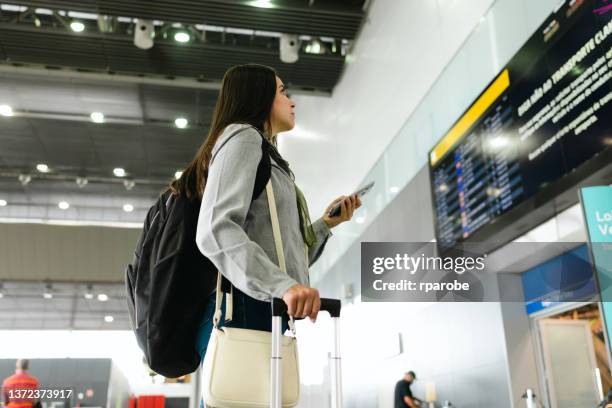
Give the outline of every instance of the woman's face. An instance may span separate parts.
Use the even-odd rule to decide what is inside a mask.
[[[276,77],[276,94],[274,99],[270,116],[271,134],[275,135],[279,133],[293,129],[295,125],[295,116],[294,112],[295,104],[287,95],[284,85],[280,78]]]

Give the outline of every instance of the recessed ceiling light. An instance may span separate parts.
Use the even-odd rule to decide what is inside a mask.
[[[93,291],[93,286],[91,285],[87,285],[86,288],[86,290],[84,294],[85,299],[86,299],[90,300],[94,298]]]
[[[181,171],[176,171],[174,175],[175,179],[179,179],[182,175],[183,172]]]
[[[0,199],[0,207],[8,206],[6,205],[8,204],[6,200],[2,199]]]
[[[357,217],[355,221],[359,224],[360,224],[364,223],[365,219],[365,218],[360,216],[358,217]]]
[[[78,21],[73,21],[70,25],[71,29],[75,32],[80,32],[84,31],[85,27],[85,26],[82,22]]]
[[[4,297],[4,296],[3,292],[0,292],[0,299]]]
[[[52,299],[53,297],[52,290],[52,286],[49,284],[48,283],[45,287],[45,291],[43,293],[43,298],[48,299]]]
[[[104,121],[104,114],[100,112],[92,112],[90,116],[91,120],[95,123],[103,123]]]
[[[77,177],[76,179],[76,183],[79,188],[81,188],[85,187],[88,183],[88,179],[83,177]]]
[[[393,193],[397,193],[399,191],[399,187],[395,186],[391,186],[393,187],[390,187],[390,192]]]
[[[125,175],[126,174],[124,169],[122,168],[116,168],[114,169],[113,170],[113,174],[117,177],[124,177]]]
[[[326,48],[323,43],[319,40],[318,39],[314,39],[308,44],[307,44],[304,50],[306,53],[313,54],[323,54],[326,52]]]
[[[270,0],[258,0],[250,2],[250,5],[255,7],[262,8],[273,8],[274,6],[271,2]]]
[[[31,180],[31,176],[27,174],[20,174],[18,177],[19,182],[24,186],[28,185],[29,184]]]
[[[136,184],[134,180],[124,180],[123,185],[124,183],[124,186],[128,191],[134,188]]]
[[[131,204],[124,204],[123,206],[123,210],[126,212],[132,212],[134,210],[134,206]]]
[[[99,293],[97,297],[99,301],[104,302],[108,300],[108,296],[106,294],[102,293],[100,295]]]
[[[179,31],[174,34],[174,40],[180,43],[185,43],[189,41],[190,41],[190,35],[187,33],[183,31]]]
[[[322,50],[322,47],[321,42],[317,40],[313,40],[312,44],[311,42],[311,47],[310,52],[314,54],[321,54]]]
[[[0,115],[7,117],[11,117],[14,114],[11,106],[7,105],[0,105]]]
[[[110,315],[106,315],[104,318],[105,322],[110,323],[114,321],[114,317]]]
[[[181,129],[185,128],[188,124],[188,120],[186,118],[180,117],[176,119],[175,118],[174,124],[175,122],[175,126]]]
[[[70,204],[69,203],[65,201],[60,201],[62,202],[58,203],[58,207],[62,210],[67,210],[70,206]]]
[[[44,173],[45,173],[49,172],[49,168],[48,165],[44,164],[40,163],[42,164],[37,164],[36,168],[39,172]]]

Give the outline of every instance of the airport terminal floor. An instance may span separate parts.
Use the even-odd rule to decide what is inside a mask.
[[[9,408],[406,408],[612,408],[612,0],[35,0],[11,0],[0,5],[0,405]]]

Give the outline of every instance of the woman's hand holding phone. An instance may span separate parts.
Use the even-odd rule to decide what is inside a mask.
[[[343,222],[348,221],[352,218],[354,211],[361,206],[361,201],[357,193],[350,196],[341,196],[335,199],[326,209],[322,218],[328,226],[329,228],[333,228]],[[330,211],[340,202],[340,214],[333,217],[329,215]]]

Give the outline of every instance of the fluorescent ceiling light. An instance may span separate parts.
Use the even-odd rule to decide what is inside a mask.
[[[176,118],[174,122],[176,127],[182,129],[188,126],[188,121],[186,118],[180,117],[178,118]]]
[[[189,41],[190,41],[190,36],[188,33],[181,31],[174,33],[174,40],[180,43],[185,43]]]
[[[0,105],[0,115],[7,117],[10,117],[14,115],[13,111],[11,106],[7,105]]]
[[[40,163],[42,164],[37,164],[36,168],[39,172],[43,173],[47,173],[49,172],[49,168],[48,165],[44,164]]]
[[[80,32],[84,31],[85,27],[83,23],[78,21],[73,21],[70,25],[71,29],[75,32]]]
[[[70,206],[69,202],[63,201],[59,203],[58,206],[61,210],[67,210]]]
[[[92,121],[95,123],[103,123],[104,121],[104,117],[103,113],[99,112],[92,112],[90,116]]]
[[[250,2],[250,5],[254,7],[263,8],[274,8],[274,6],[270,0],[257,0]]]

